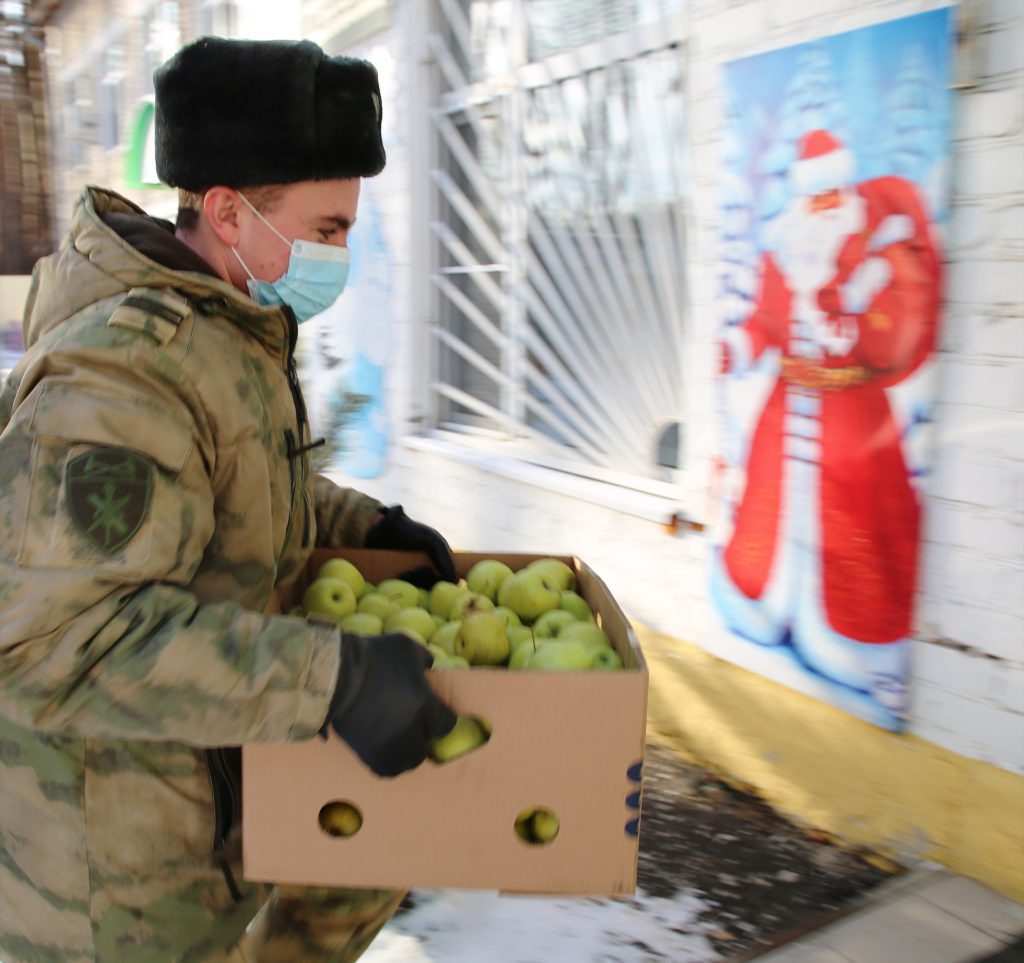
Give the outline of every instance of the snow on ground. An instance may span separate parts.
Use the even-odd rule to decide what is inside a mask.
[[[639,889],[635,898],[607,899],[504,895],[492,892],[450,891],[417,891],[412,894],[413,908],[394,916],[361,959],[361,963],[548,963],[553,959],[566,963],[705,963],[722,959],[704,933],[714,925],[698,921],[707,905],[694,896],[681,892],[672,899],[647,897]]]

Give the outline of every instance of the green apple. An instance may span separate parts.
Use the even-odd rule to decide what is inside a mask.
[[[560,608],[556,608],[543,613],[533,624],[534,635],[538,639],[558,637],[563,629],[568,625],[577,622],[576,617],[569,611]]]
[[[480,593],[470,591],[457,597],[453,603],[449,615],[449,620],[461,619],[467,614],[486,611],[492,611],[495,607],[494,603],[486,596]]]
[[[414,585],[404,580],[393,578],[381,581],[377,586],[377,591],[390,600],[397,603],[400,608],[418,607],[421,601],[420,590]]]
[[[450,654],[454,656],[455,651],[454,647],[456,635],[461,624],[459,620],[448,622],[436,629],[430,640],[432,644],[437,646],[443,649]]]
[[[601,671],[617,671],[623,668],[623,661],[620,655],[613,649],[609,646],[599,645],[590,647],[592,658],[592,668]]]
[[[507,633],[511,648],[515,648],[521,641],[532,641],[534,636],[532,627],[521,625],[513,625],[507,627]]]
[[[548,810],[539,808],[534,812],[531,822],[531,828],[534,838],[541,844],[549,843],[557,836],[560,826],[560,822],[555,814]]]
[[[564,627],[559,634],[559,640],[567,640],[572,639],[581,641],[590,646],[610,646],[610,642],[606,633],[594,623],[577,621]]]
[[[509,655],[509,643],[506,627],[500,618],[489,611],[468,613],[462,620],[454,641],[454,653],[465,658],[473,665],[499,665],[507,662]]]
[[[435,630],[446,624],[447,620],[443,617],[439,615],[433,614],[431,616],[434,622],[435,626]]]
[[[338,624],[341,631],[363,636],[379,635],[383,630],[383,622],[379,617],[369,613],[357,611],[339,620]]]
[[[502,606],[498,606],[493,610],[495,614],[502,618],[507,628],[518,626],[522,624],[518,615],[509,608]]]
[[[580,640],[571,640],[551,639],[538,641],[536,650],[529,659],[526,666],[529,670],[552,671],[566,671],[589,670],[592,666],[592,656],[590,647]]]
[[[449,620],[453,619],[452,613],[455,609],[455,605],[463,598],[469,595],[473,594],[468,588],[463,585],[459,585],[457,592],[451,594],[451,599],[447,611],[441,613]]]
[[[400,610],[401,606],[377,591],[373,591],[361,597],[357,603],[357,611],[375,615],[383,621]]]
[[[425,647],[428,645],[427,641],[421,633],[414,629],[406,627],[403,627],[396,630],[399,633],[407,636]]]
[[[512,648],[508,663],[509,670],[521,670],[526,669],[531,658],[536,650],[536,644],[533,638],[531,637],[518,642]]]
[[[534,810],[530,809],[523,809],[515,819],[515,834],[524,842],[535,843],[538,841],[534,837]]]
[[[522,810],[517,816],[514,824],[515,832],[523,841],[533,845],[543,845],[551,842],[559,832],[559,820],[551,811],[543,808],[535,807]]]
[[[346,582],[329,578],[317,578],[303,591],[302,606],[306,613],[317,613],[337,620],[353,613],[356,609],[356,598],[352,589]]]
[[[357,600],[363,592],[365,581],[364,577],[355,565],[346,559],[335,557],[327,560],[321,565],[317,572],[316,578],[334,578],[346,582],[352,589]]]
[[[594,618],[593,613],[588,603],[579,594],[574,591],[568,590],[563,590],[560,599],[559,607],[574,614],[579,621],[593,621]]]
[[[527,570],[539,571],[549,578],[562,590],[575,590],[576,580],[572,568],[560,560],[548,557],[533,561],[527,566]]]
[[[533,809],[528,809],[520,812],[517,816],[514,825],[515,832],[523,841],[534,845],[536,841],[533,835],[532,822],[534,811]]]
[[[419,588],[420,601],[419,606],[425,610],[429,610],[429,602],[430,596],[428,590],[424,588]]]
[[[360,811],[354,806],[348,803],[338,801],[334,801],[323,806],[319,813],[319,823],[324,832],[335,837],[346,837],[354,835],[361,828],[363,821]]]
[[[492,602],[496,601],[498,590],[502,582],[513,573],[511,568],[503,562],[492,559],[478,561],[471,567],[466,576],[466,584],[471,591],[487,596]]]
[[[447,735],[428,741],[428,753],[435,762],[446,762],[461,756],[486,743],[488,736],[475,718],[463,716],[459,716],[453,729]]]
[[[560,589],[540,571],[532,571],[527,568],[515,573],[504,581],[499,589],[498,599],[499,605],[513,610],[523,621],[532,622],[545,612],[558,606],[560,599]]]
[[[444,649],[431,642],[426,646],[434,657],[432,665],[433,669],[462,668],[470,668],[470,664],[465,658],[451,654]]]
[[[376,591],[376,586],[372,583],[367,580],[364,580],[363,588],[361,594],[360,592],[359,598],[365,597],[366,595]]]
[[[385,632],[395,632],[407,629],[413,630],[428,641],[437,629],[432,616],[425,609],[413,606],[401,609],[384,621],[383,625]]]
[[[439,615],[447,619],[454,599],[466,589],[462,586],[452,582],[443,580],[435,583],[430,592],[428,604],[428,608],[431,613]]]

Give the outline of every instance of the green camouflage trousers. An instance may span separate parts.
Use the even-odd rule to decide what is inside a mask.
[[[405,894],[399,891],[289,887],[273,888],[270,898],[260,911],[244,937],[226,956],[227,963],[351,963],[359,958],[395,911]]]

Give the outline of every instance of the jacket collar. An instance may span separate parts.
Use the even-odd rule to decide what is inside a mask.
[[[71,232],[75,250],[88,259],[90,263],[127,289],[135,287],[169,287],[193,303],[202,313],[216,313],[226,318],[259,341],[275,356],[285,359],[293,348],[297,333],[297,326],[292,312],[285,306],[263,307],[222,279],[211,274],[204,262],[180,241],[176,241],[186,252],[175,252],[173,245],[146,245],[150,255],[145,254],[118,233],[104,218],[119,222],[119,215],[133,215],[142,220],[131,234],[137,237],[151,230],[166,235],[169,224],[150,217],[144,210],[115,192],[91,186],[84,189],[72,215]],[[178,266],[189,261],[189,255],[190,251],[195,270],[184,270],[153,259],[155,255]]]

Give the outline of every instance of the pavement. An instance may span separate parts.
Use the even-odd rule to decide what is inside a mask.
[[[783,818],[757,797],[738,791],[660,746],[646,751],[637,893],[625,899],[500,894],[488,891],[414,890],[361,959],[361,963],[645,963],[936,963],[1024,963],[1024,906],[932,863],[902,868],[840,847],[835,841]]]
[[[763,943],[734,954],[721,953],[720,930],[707,918],[708,904],[691,893],[662,899],[639,892],[634,900],[577,899],[459,891],[414,893],[409,908],[394,918],[363,957],[361,963],[547,963],[556,959],[565,963],[841,963],[1020,963],[1024,960],[1024,906],[939,867],[925,867],[906,872],[879,885],[837,913],[820,916],[776,937],[768,947]]]
[[[1024,905],[1014,902],[971,880],[938,867],[913,869],[870,890],[852,909],[830,923],[814,928],[766,953],[743,954],[732,962],[757,959],[757,963],[981,963],[1022,963],[1024,959]]]

